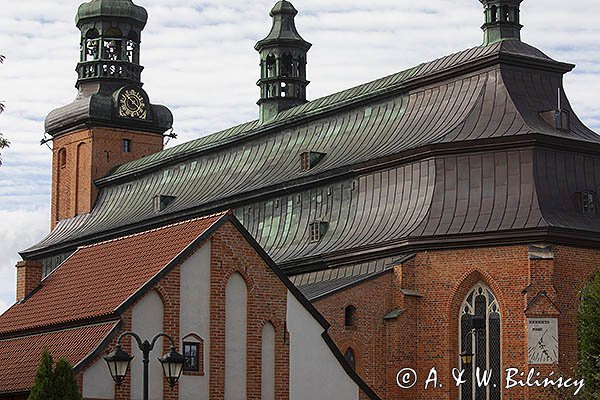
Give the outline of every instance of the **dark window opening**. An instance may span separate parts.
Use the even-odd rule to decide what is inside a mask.
[[[497,17],[498,11],[497,6],[492,6],[491,9],[491,22],[497,22]]]
[[[350,305],[345,308],[345,327],[347,328],[356,326],[355,325],[356,309],[357,308],[352,305]]]
[[[292,76],[293,74],[293,59],[291,55],[289,54],[284,54],[281,60],[282,66],[282,76],[287,77]]]
[[[576,205],[579,211],[585,214],[591,215],[595,215],[597,207],[596,196],[595,192],[589,191],[585,191],[583,192],[579,192],[575,194]]]
[[[130,153],[132,149],[131,148],[131,140],[129,139],[124,139],[122,143],[123,145],[123,152],[126,153]]]
[[[59,164],[60,168],[64,168],[66,167],[67,159],[66,149],[61,149],[60,148],[58,157],[59,159]]]
[[[200,353],[199,348],[201,343],[185,342],[183,344],[184,355],[185,358],[184,371],[189,371],[200,372],[200,358],[199,360]]]
[[[275,69],[276,67],[276,60],[274,56],[273,55],[269,55],[266,60],[266,77],[268,78],[275,77],[276,73]]]
[[[502,21],[510,22],[510,14],[509,7],[506,5],[504,5],[502,11]]]
[[[352,349],[353,348],[348,348],[345,353],[344,356],[345,359],[353,370],[357,369],[356,368],[356,360],[354,352]]]

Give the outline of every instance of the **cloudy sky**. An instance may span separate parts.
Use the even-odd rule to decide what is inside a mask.
[[[19,258],[17,252],[40,240],[49,231],[50,181],[51,150],[39,144],[44,132],[43,121],[49,111],[72,101],[75,95],[75,65],[78,58],[78,32],[74,25],[74,16],[80,0],[0,0],[0,53],[8,58],[0,68],[0,100],[7,102],[7,112],[0,117],[0,131],[13,142],[11,148],[2,152],[4,164],[0,169],[0,313],[14,301],[15,274],[14,265]],[[231,1],[215,0],[136,0],[148,10],[150,17],[142,39],[143,81],[153,102],[167,105],[173,112],[179,140],[171,142],[171,146],[257,117],[258,57],[253,48],[254,43],[268,33],[270,26],[269,12],[274,0]],[[315,98],[348,88],[481,43],[482,6],[477,0],[295,0],[298,11],[297,26],[303,37],[314,45],[309,54],[309,98]],[[598,22],[600,3],[596,0],[525,0],[522,7],[523,40],[541,49],[553,58],[577,64],[576,70],[567,76],[565,85],[572,104],[584,122],[600,133],[600,26]]]

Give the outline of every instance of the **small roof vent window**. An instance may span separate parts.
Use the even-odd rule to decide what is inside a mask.
[[[545,122],[550,126],[555,129],[565,132],[570,132],[570,114],[568,110],[563,109],[559,110],[552,110],[540,113],[540,115]]]
[[[153,200],[154,204],[154,209],[156,213],[161,212],[165,210],[165,209],[177,198],[173,196],[161,195],[157,195],[159,196],[155,196]]]
[[[591,215],[595,215],[597,208],[597,197],[595,192],[589,191],[584,191],[582,192],[577,192],[574,197],[575,199],[575,204],[579,211],[584,214]]]
[[[313,221],[309,226],[310,241],[314,243],[314,242],[318,242],[322,239],[326,232],[328,227],[328,223],[324,221]]]
[[[301,167],[301,171],[307,171],[315,167],[326,155],[325,153],[315,152],[305,152],[300,155]]]

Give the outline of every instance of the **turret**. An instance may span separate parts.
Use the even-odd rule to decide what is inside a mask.
[[[255,48],[260,54],[261,77],[257,84],[260,88],[261,96],[258,104],[260,108],[260,120],[264,123],[269,122],[280,112],[306,102],[306,88],[310,82],[306,79],[307,52],[313,46],[303,39],[297,31],[294,18],[299,13],[289,1],[279,1],[271,11],[270,15],[273,19],[273,26],[267,37],[256,44]]]
[[[521,40],[520,33],[522,26],[520,23],[520,5],[523,0],[479,0],[484,6],[485,22],[482,28],[484,31],[484,44],[486,45],[505,40]]]

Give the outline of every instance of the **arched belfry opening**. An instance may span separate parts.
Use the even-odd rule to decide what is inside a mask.
[[[273,8],[270,14],[273,19],[273,26],[268,36],[256,44],[255,48],[260,53],[261,65],[261,76],[257,84],[260,88],[261,97],[258,103],[260,110],[260,119],[262,123],[270,122],[280,112],[306,102],[306,88],[309,82],[306,78],[306,65],[307,53],[312,45],[304,40],[299,34],[296,28],[294,19],[298,12],[289,1],[279,1]]]
[[[506,40],[521,40],[520,32],[522,27],[520,24],[520,5],[523,0],[480,0],[484,6],[485,22],[482,28],[484,31],[484,44],[487,45]]]

